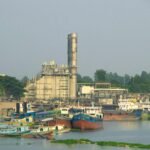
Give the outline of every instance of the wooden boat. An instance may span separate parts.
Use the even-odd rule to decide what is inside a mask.
[[[53,138],[53,131],[47,131],[33,132],[31,130],[31,132],[24,134],[23,133],[21,137],[24,138],[29,138],[40,139],[38,138],[43,139],[48,139],[49,140]]]
[[[37,138],[35,139],[41,138],[48,139],[52,139],[53,131],[51,128],[51,127],[35,126],[29,129],[29,127],[27,126],[19,126],[5,125],[1,125],[0,128],[1,126],[0,131],[0,136],[18,137],[27,138]]]
[[[13,126],[9,125],[11,126],[5,126],[7,127],[0,128],[0,136],[4,136],[17,137],[22,135],[23,134],[30,132],[30,131],[28,126]]]
[[[56,117],[44,119],[42,120],[43,124],[44,124],[51,127],[56,127],[57,126],[59,130],[63,129],[64,128],[71,128],[71,123],[70,118],[63,116],[59,116],[61,117]]]
[[[4,121],[11,121],[11,117],[5,116],[3,118]]]

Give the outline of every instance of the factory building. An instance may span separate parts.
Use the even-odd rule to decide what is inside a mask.
[[[40,75],[39,75],[28,82],[28,83],[25,89],[26,89],[25,97],[28,99],[35,100],[33,99],[42,100],[47,100],[55,98],[69,99],[67,98],[75,99],[77,91],[76,92],[77,86],[77,35],[76,33],[72,33],[68,35],[68,65],[58,65],[54,62],[56,61],[52,61],[42,64],[42,69]]]
[[[90,83],[92,84],[88,83],[82,83],[78,84],[78,86],[79,91],[78,93],[80,96],[80,98],[87,99],[98,99],[102,100],[106,99],[108,101],[109,98],[115,97],[115,98],[119,96],[117,95],[127,95],[128,93],[128,89],[119,88],[113,87],[111,87],[111,83]]]

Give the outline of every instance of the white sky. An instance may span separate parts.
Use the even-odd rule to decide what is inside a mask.
[[[92,77],[97,69],[103,69],[109,72],[116,72],[121,75],[126,74],[132,75],[139,74],[144,70],[150,72],[150,0],[0,0],[0,73],[4,73],[19,78],[21,78],[26,75],[30,77],[34,76],[40,71],[42,62],[54,60],[59,64],[67,64],[67,34],[71,32],[78,32],[78,72],[82,75],[88,75]]]

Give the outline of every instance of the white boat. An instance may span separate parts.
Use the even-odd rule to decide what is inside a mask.
[[[29,127],[27,126],[5,126],[7,127],[0,128],[0,136],[21,136],[23,134],[30,132]]]

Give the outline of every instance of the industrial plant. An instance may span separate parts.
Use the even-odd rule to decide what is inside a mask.
[[[75,33],[70,33],[68,36],[68,64],[66,65],[58,65],[54,62],[56,61],[52,61],[45,63],[42,64],[42,69],[39,75],[28,82],[28,83],[25,89],[26,89],[25,97],[29,100],[37,99],[38,100],[48,100],[53,98],[57,98],[68,99],[68,98],[75,99],[77,94],[77,48],[77,34]]]

